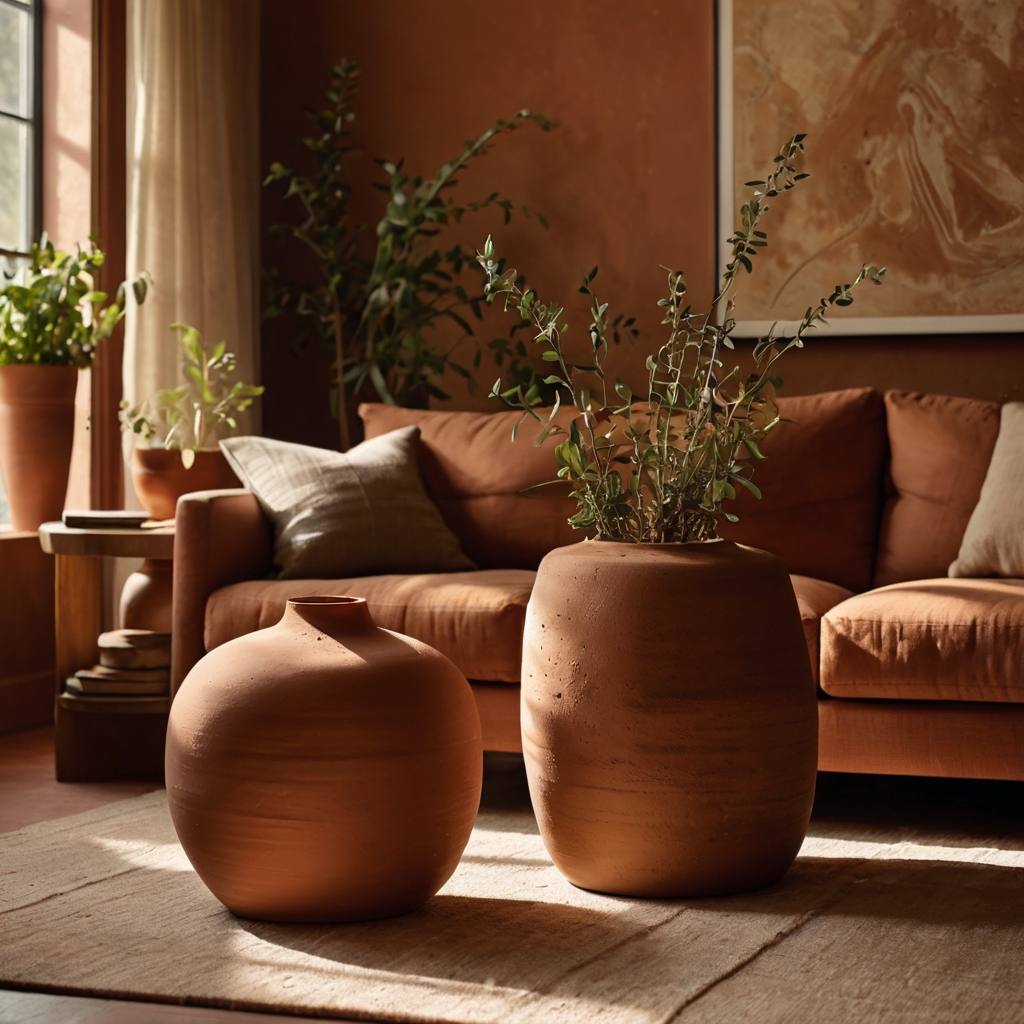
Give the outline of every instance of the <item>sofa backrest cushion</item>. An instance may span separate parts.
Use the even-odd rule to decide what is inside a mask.
[[[904,581],[944,577],[958,554],[971,513],[977,505],[999,431],[1001,406],[994,402],[890,390],[885,396],[890,453],[890,493],[883,512],[874,584],[880,586]]]
[[[764,496],[759,500],[742,489],[735,500],[725,502],[725,509],[739,517],[737,524],[722,523],[720,534],[731,539],[771,551],[786,561],[789,572],[828,581],[857,592],[870,588],[882,498],[886,448],[883,396],[869,387],[802,396],[780,397],[777,402],[783,421],[772,430],[760,446],[766,461],[756,463],[753,479]]]
[[[545,554],[556,547],[581,541],[585,534],[568,526],[567,519],[575,510],[575,502],[564,494],[520,493],[523,489],[556,479],[557,469],[553,450],[559,439],[550,437],[541,447],[533,447],[538,425],[531,420],[524,423],[514,444],[510,442],[513,426],[523,415],[516,411],[492,413],[414,410],[367,402],[359,407],[367,440],[409,424],[420,427],[419,466],[427,493],[437,506],[450,530],[458,537],[465,553],[482,568],[512,568],[535,569]],[[565,410],[570,419],[573,409]]]

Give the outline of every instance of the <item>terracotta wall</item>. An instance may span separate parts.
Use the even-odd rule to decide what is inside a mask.
[[[452,0],[440,7],[400,0],[385,5],[369,0],[306,0],[300,7],[282,0],[262,0],[262,162],[301,160],[295,139],[306,132],[299,110],[319,102],[330,66],[342,53],[361,61],[365,77],[354,138],[369,156],[406,157],[408,169],[429,173],[493,120],[525,106],[545,113],[559,124],[549,136],[529,129],[506,139],[462,179],[468,197],[481,196],[495,188],[549,216],[550,232],[524,220],[508,226],[481,217],[458,233],[461,240],[475,246],[492,230],[501,251],[545,294],[577,307],[578,271],[599,263],[598,291],[617,308],[636,314],[648,340],[657,339],[664,264],[686,270],[695,306],[706,302],[713,286],[715,229],[714,20],[711,0],[635,5],[600,2],[523,0],[511,6]],[[785,394],[864,384],[989,397],[1024,398],[1024,345],[1020,336],[819,340],[782,367]],[[327,357],[290,355],[279,323],[264,338],[265,428],[269,434],[314,443],[332,444],[335,430],[326,411]],[[369,172],[356,177],[359,215],[372,224],[380,216],[380,194],[368,188]],[[629,380],[641,379],[645,347],[625,345],[616,355],[616,370]],[[281,217],[281,203],[268,193],[263,202],[264,227]],[[480,400],[460,392],[455,399],[462,406],[478,405]],[[265,263],[281,253],[270,243],[264,250]],[[489,385],[497,373],[487,366],[479,374]],[[583,336],[587,320],[577,317],[575,335]]]

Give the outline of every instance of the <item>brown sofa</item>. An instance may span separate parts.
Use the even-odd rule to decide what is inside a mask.
[[[983,482],[999,427],[999,405],[966,399],[855,389],[779,400],[784,422],[763,444],[768,459],[756,470],[763,501],[743,493],[732,506],[741,521],[722,530],[727,537],[776,552],[789,566],[820,694],[819,768],[826,770],[1024,780],[1024,580],[946,578]],[[565,522],[573,504],[563,496],[521,494],[522,490],[552,477],[551,443],[535,449],[528,426],[510,443],[515,413],[427,412],[370,404],[361,408],[368,438],[414,422],[421,427],[420,466],[426,489],[480,571],[332,580],[272,580],[272,531],[252,495],[240,490],[195,493],[178,504],[175,563],[172,686],[176,688],[203,653],[236,636],[276,623],[289,596],[332,593],[366,597],[378,625],[417,637],[449,656],[474,684],[488,750],[519,750],[518,689],[523,618],[538,562],[550,548],[582,539]]]

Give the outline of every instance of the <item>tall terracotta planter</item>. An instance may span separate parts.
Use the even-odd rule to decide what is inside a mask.
[[[202,449],[196,453],[193,465],[187,470],[182,462],[180,450],[156,448],[148,449],[135,448],[132,452],[131,467],[133,484],[141,504],[154,520],[174,519],[177,499],[184,494],[198,491],[241,487],[240,481],[219,449]]]
[[[60,519],[63,510],[71,459],[74,428],[74,407],[79,371],[76,366],[13,365],[0,367],[0,465],[14,530],[33,531],[43,522]]]
[[[291,600],[279,625],[232,640],[205,656],[187,676],[172,704],[166,746],[166,783],[171,814],[181,843],[202,880],[229,909],[243,916],[282,921],[348,921],[394,916],[417,908],[435,893],[453,873],[471,832],[480,799],[483,742],[474,697],[464,677],[446,657],[418,641],[375,627],[363,599],[322,597]]]
[[[590,541],[554,550],[542,562],[527,613],[522,680],[522,731],[531,794],[545,843],[557,867],[579,887],[630,896],[675,897],[712,895],[756,888],[780,879],[795,858],[806,832],[814,793],[817,758],[816,694],[795,598],[785,567],[776,556],[727,541],[688,544],[636,545]]]

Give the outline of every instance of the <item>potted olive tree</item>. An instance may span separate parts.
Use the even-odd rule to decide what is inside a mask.
[[[817,758],[816,696],[797,606],[786,568],[776,556],[717,538],[717,524],[738,487],[758,492],[752,477],[763,438],[780,422],[773,396],[773,368],[833,306],[850,305],[854,286],[867,279],[879,284],[884,271],[871,266],[811,307],[791,334],[772,332],[753,346],[754,372],[724,365],[732,347],[731,290],[767,241],[759,225],[770,200],[802,179],[793,162],[804,143],[799,134],[784,146],[765,181],[747,183],[754,191],[730,240],[731,257],[710,311],[697,315],[688,304],[682,273],[668,273],[668,296],[661,301],[668,338],[647,360],[647,387],[641,396],[604,374],[609,314],[591,291],[595,271],[584,277],[581,289],[592,301],[588,351],[582,358],[568,355],[561,309],[520,288],[515,270],[502,270],[490,238],[478,258],[488,276],[489,293],[532,323],[553,384],[573,400],[572,411],[531,409],[521,389],[493,389],[538,421],[541,440],[556,433],[558,476],[569,483],[579,504],[571,525],[591,531],[595,539],[553,550],[541,564],[527,614],[522,673],[523,744],[535,810],[552,859],[571,881],[585,888],[637,896],[707,895],[765,886],[786,872],[803,841],[813,798]]]
[[[44,521],[60,518],[67,485],[73,439],[74,403],[79,370],[90,366],[97,348],[125,315],[125,282],[120,283],[113,301],[95,288],[95,275],[104,263],[104,254],[91,243],[72,254],[56,249],[44,234],[40,243],[33,245],[28,265],[0,288],[0,470],[3,474],[14,529],[34,530]],[[145,301],[148,275],[143,275],[132,284],[137,303]]]
[[[179,331],[184,359],[185,382],[178,387],[160,390],[135,408],[122,404],[122,425],[134,442],[131,460],[133,485],[144,508],[157,520],[174,518],[177,500],[182,494],[202,490],[241,486],[215,441],[218,429],[236,430],[236,415],[249,407],[265,388],[230,379],[236,368],[236,358],[223,340],[208,351],[198,330],[185,324],[171,324],[170,329]]]

